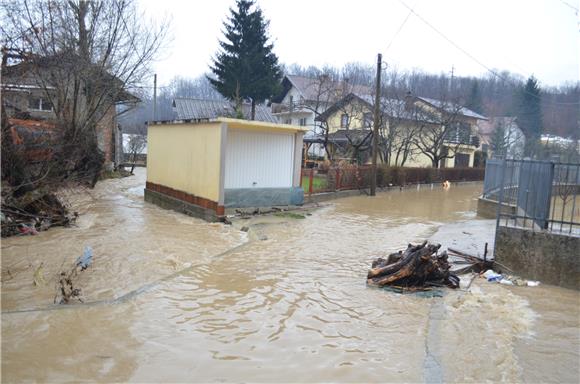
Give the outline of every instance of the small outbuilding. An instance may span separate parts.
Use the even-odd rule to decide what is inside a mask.
[[[197,121],[192,120],[150,123],[148,131],[147,181],[145,191],[146,201],[210,221],[218,221],[224,217],[226,209],[232,208],[301,205],[305,197],[300,182],[304,127],[274,123],[223,118]]]

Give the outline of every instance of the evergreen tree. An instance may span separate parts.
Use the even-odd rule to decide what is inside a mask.
[[[479,88],[479,84],[477,80],[474,80],[469,94],[468,100],[466,104],[466,107],[477,113],[481,114],[483,113],[482,96],[481,92]]]
[[[504,157],[507,152],[507,148],[508,144],[506,138],[506,133],[504,125],[500,121],[496,126],[494,130],[490,141],[490,145],[492,152],[495,157]]]
[[[536,153],[541,135],[543,130],[541,104],[541,92],[537,80],[532,76],[527,81],[524,87],[519,92],[517,114],[517,118],[518,124],[526,137],[526,143],[525,154],[531,156]]]
[[[267,32],[269,21],[265,20],[260,8],[256,6],[254,0],[236,0],[236,9],[230,8],[230,16],[224,23],[224,40],[220,41],[220,49],[216,55],[210,68],[216,78],[208,78],[213,86],[225,97],[236,102],[238,112],[240,112],[242,100],[250,97],[252,104],[251,120],[255,119],[255,105],[279,92],[282,74],[278,62],[277,56],[272,52],[273,44],[269,42]]]

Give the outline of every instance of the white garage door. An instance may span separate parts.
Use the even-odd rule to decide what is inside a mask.
[[[227,136],[225,178],[224,189],[237,188],[265,188],[288,187],[292,186],[294,155],[294,135],[245,131],[229,130]]]

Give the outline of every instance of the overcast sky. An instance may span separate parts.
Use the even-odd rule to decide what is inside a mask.
[[[456,76],[481,76],[487,70],[468,55],[490,68],[506,69],[526,77],[533,74],[539,79],[542,85],[558,85],[568,81],[580,81],[580,19],[577,10],[580,6],[579,0],[367,0],[257,0],[270,22],[270,35],[275,45],[275,52],[282,63],[297,63],[303,66],[328,64],[338,66],[354,61],[371,64],[376,62],[376,54],[380,52],[389,66],[404,69],[416,68],[435,73],[450,72],[453,65]],[[141,5],[150,18],[160,20],[164,17],[170,17],[172,41],[155,66],[160,85],[166,84],[173,76],[195,77],[206,72],[222,35],[222,24],[236,0],[140,0]],[[421,17],[467,53],[461,51],[409,10],[405,5],[410,7]]]

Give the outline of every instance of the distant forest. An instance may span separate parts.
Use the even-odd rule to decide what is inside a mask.
[[[448,73],[432,74],[416,70],[400,71],[387,68],[382,74],[382,93],[384,97],[402,98],[409,91],[414,95],[457,102],[487,117],[502,116],[515,116],[522,91],[527,79],[519,75],[504,71],[496,71],[483,77],[453,77]],[[544,87],[540,82],[543,122],[543,133],[580,139],[580,83],[569,82],[556,87]],[[169,85],[159,88],[157,100],[157,120],[173,120],[171,103],[173,99],[179,97],[216,99],[222,97],[211,85],[204,74],[194,79],[179,77],[172,80]],[[306,68],[296,64],[283,66],[284,73],[312,77],[327,75],[337,81],[347,81],[353,84],[372,85],[375,77],[375,70],[372,66],[355,63],[350,63],[341,68],[327,66],[322,68],[311,66]],[[146,92],[141,92],[142,103],[135,109],[121,115],[119,120],[125,132],[138,133],[145,133],[145,122],[153,119],[152,91],[148,87]]]

